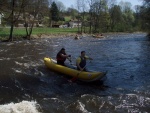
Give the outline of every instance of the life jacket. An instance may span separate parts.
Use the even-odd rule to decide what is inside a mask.
[[[80,55],[81,61],[79,64],[81,68],[84,68],[86,64],[86,58],[84,57],[83,59]]]
[[[67,55],[64,53],[59,52],[56,57],[57,61],[59,60],[60,61],[65,61],[67,59],[62,57],[61,58],[61,54]]]

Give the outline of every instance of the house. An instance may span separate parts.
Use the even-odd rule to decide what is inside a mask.
[[[15,14],[14,17],[19,19],[17,21],[15,24],[15,27],[31,27],[33,23],[33,27],[43,27],[43,23],[42,25],[41,20],[38,19],[38,15],[35,19],[34,16],[28,13],[23,14],[25,15],[21,14],[20,14],[18,18],[18,14]],[[23,18],[24,17],[26,18]]]
[[[67,28],[68,27],[67,24],[63,24],[65,25],[60,25],[59,28]]]
[[[4,17],[4,14],[2,13],[0,13],[0,26],[2,22],[2,17]]]
[[[81,27],[82,24],[80,20],[70,20],[69,22],[69,26],[68,27],[72,28],[77,27]]]

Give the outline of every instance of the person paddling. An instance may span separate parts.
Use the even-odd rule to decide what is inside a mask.
[[[77,58],[76,62],[77,70],[83,71],[87,71],[86,68],[86,61],[87,59],[92,60],[94,60],[92,58],[85,55],[85,51],[81,51],[81,55]]]
[[[64,48],[62,48],[57,54],[56,58],[57,60],[57,64],[65,66],[65,63],[64,63],[66,60],[67,58],[70,62],[72,61],[68,58],[71,58],[71,55],[67,55]]]

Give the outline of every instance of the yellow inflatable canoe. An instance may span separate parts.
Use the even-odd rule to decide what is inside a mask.
[[[98,80],[102,78],[106,75],[106,73],[100,72],[92,72],[78,71],[78,70],[67,67],[60,65],[57,64],[56,61],[51,58],[49,58],[45,57],[44,60],[45,65],[51,70],[62,73],[66,75],[68,75],[74,77],[78,77],[76,78],[82,81],[90,82]]]

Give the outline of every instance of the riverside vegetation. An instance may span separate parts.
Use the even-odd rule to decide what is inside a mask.
[[[76,35],[78,29],[76,28],[51,28],[45,27],[43,28],[33,28],[33,33],[32,31],[31,39],[40,38],[48,38],[59,37],[74,36],[75,36],[75,33]],[[14,33],[13,31],[14,39],[15,40],[19,40],[24,39],[25,34],[26,36],[25,28],[14,28]],[[10,32],[10,28],[0,28],[0,40],[2,41],[6,41],[4,40],[8,39]]]

